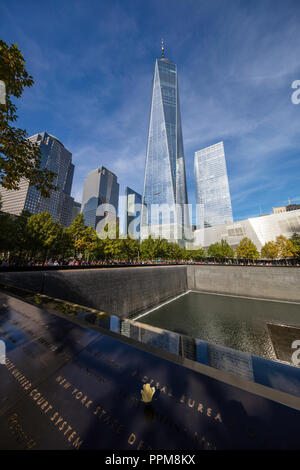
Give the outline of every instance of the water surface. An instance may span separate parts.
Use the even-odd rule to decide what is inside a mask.
[[[266,324],[272,322],[300,327],[300,304],[229,296],[194,292],[190,292],[138,319],[137,321],[168,330],[194,337],[212,343],[271,359],[276,359],[273,347],[270,340]]]

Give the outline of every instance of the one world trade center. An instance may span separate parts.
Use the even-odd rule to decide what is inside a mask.
[[[166,224],[188,225],[187,200],[187,194],[184,155],[178,85],[177,66],[164,56],[164,48],[162,42],[162,59],[156,59],[153,83],[146,160],[143,197],[142,226],[160,226]],[[169,213],[166,206],[170,208]]]

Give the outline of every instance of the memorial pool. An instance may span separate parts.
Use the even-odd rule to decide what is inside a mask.
[[[300,303],[283,302],[225,295],[194,292],[190,292],[170,302],[143,315],[137,317],[137,321],[164,329],[169,330],[203,340],[212,343],[271,359],[276,359],[274,349],[268,333],[267,323],[276,323],[300,327]]]

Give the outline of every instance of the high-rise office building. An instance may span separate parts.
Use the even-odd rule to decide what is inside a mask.
[[[140,218],[142,199],[141,195],[130,188],[126,186],[125,191],[125,204],[124,227],[124,234],[127,234],[134,238],[140,239]]]
[[[233,222],[231,201],[228,180],[223,141],[216,144],[195,152],[194,169],[196,184],[196,188],[197,204],[202,206],[203,221],[200,222],[206,227],[210,227],[223,224],[229,224]]]
[[[77,216],[78,215],[80,214],[81,210],[81,203],[75,201],[73,202],[72,213],[72,223],[73,221]]]
[[[20,183],[18,190],[8,190],[0,188],[2,204],[2,211],[16,215],[20,215],[23,210],[27,210],[33,214],[37,214],[47,211],[52,215],[55,222],[59,222],[64,226],[70,225],[72,218],[72,210],[74,198],[70,197],[74,171],[74,166],[72,163],[72,155],[57,138],[45,132],[42,132],[29,137],[29,140],[39,145],[42,157],[41,162],[41,168],[45,168],[56,173],[54,184],[58,186],[58,191],[50,191],[50,198],[43,198],[38,190],[33,186],[29,186],[29,181],[23,178]]]
[[[279,207],[273,207],[273,213],[278,213],[287,212],[291,211],[298,210],[300,209],[300,204],[290,204],[290,202],[287,206]]]
[[[84,185],[83,195],[81,209],[84,219],[86,225],[96,228],[99,221],[110,215],[115,216],[112,212],[114,209],[116,217],[118,210],[119,188],[119,184],[117,181],[117,176],[106,168],[102,166],[90,172],[85,180]],[[110,211],[108,205],[113,206]]]
[[[170,206],[187,204],[187,195],[183,144],[177,73],[177,66],[164,56],[164,49],[162,45],[162,59],[156,59],[153,82],[146,160],[144,182],[143,203],[147,208],[147,214],[143,207],[142,220],[142,225],[150,225],[174,223],[184,224],[185,220],[175,220],[176,216],[173,212],[170,218],[162,213],[153,214],[150,206],[166,204]]]

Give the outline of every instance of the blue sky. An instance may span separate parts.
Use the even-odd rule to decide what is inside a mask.
[[[35,85],[25,91],[23,97],[17,101],[19,118],[18,125],[27,129],[29,135],[44,130],[58,137],[72,154],[75,167],[72,195],[81,202],[83,184],[87,173],[98,166],[103,165],[115,172],[120,180],[122,195],[126,184],[140,193],[143,189],[143,183],[153,70],[156,57],[160,57],[160,40],[164,37],[166,56],[178,65],[179,84],[189,201],[195,203],[193,165],[194,151],[223,140],[225,150],[234,218],[237,220],[273,211],[272,207],[287,204],[289,198],[296,203],[300,203],[300,105],[291,104],[292,82],[300,79],[300,0],[94,0],[10,1],[2,0],[0,6],[1,38],[9,43],[17,43],[24,55],[28,70],[35,78]]]

